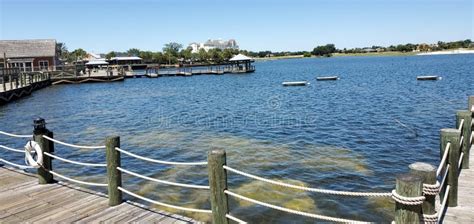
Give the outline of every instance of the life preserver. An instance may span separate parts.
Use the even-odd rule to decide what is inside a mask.
[[[42,150],[40,146],[37,142],[33,141],[28,141],[26,145],[25,146],[25,162],[28,163],[26,164],[35,168],[39,168],[43,163],[43,154]],[[36,154],[36,160],[34,159],[32,154]]]

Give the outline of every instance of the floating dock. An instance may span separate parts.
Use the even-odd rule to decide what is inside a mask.
[[[307,81],[286,81],[281,84],[284,86],[305,86],[311,84]]]
[[[337,76],[325,76],[321,77],[316,77],[316,80],[319,81],[332,81],[339,80],[339,77]]]
[[[442,78],[439,76],[417,76],[417,80],[424,81],[433,80],[431,81],[439,80]]]

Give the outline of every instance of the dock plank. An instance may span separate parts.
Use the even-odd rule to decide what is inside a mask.
[[[62,182],[53,184],[39,185],[35,174],[26,173],[12,168],[0,167],[0,202],[0,223],[69,223],[73,222],[82,223],[120,223],[124,222],[133,223],[198,223],[198,222],[189,218],[161,211],[133,202],[125,202],[117,206],[113,207],[108,206],[108,198],[103,194]]]

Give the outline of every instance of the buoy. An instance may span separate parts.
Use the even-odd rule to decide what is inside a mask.
[[[294,81],[290,82],[283,82],[282,85],[285,86],[305,86],[310,84],[309,82],[305,81]]]
[[[417,80],[422,80],[420,81],[429,80],[441,80],[441,77],[437,76],[417,76]]]
[[[323,77],[316,77],[316,80],[319,81],[326,81],[337,80],[340,78],[337,76],[327,76]]]

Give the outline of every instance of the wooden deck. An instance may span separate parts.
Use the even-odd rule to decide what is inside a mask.
[[[449,207],[446,212],[444,219],[444,223],[474,223],[474,164],[471,162],[470,169],[462,169],[459,176],[458,187],[458,207]],[[470,161],[473,161],[474,161],[474,146],[471,146]]]
[[[117,206],[113,207],[108,207],[108,198],[103,194],[61,182],[55,184],[39,185],[35,174],[29,174],[15,169],[0,167],[0,223],[69,223],[73,222],[84,223],[197,223],[196,221],[182,216],[152,209],[140,204],[127,201]]]

